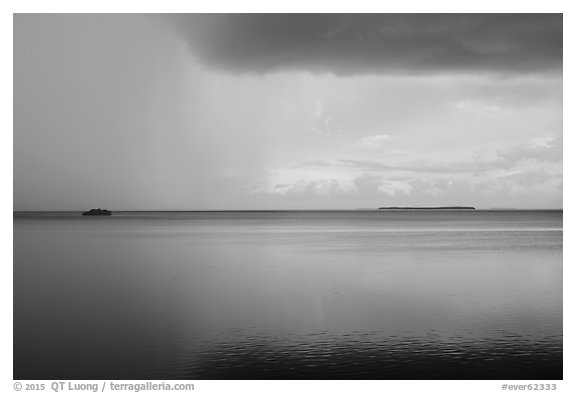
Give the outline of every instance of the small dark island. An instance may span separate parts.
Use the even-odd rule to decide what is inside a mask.
[[[91,209],[91,210],[83,212],[82,215],[85,216],[108,216],[112,215],[112,212],[110,210],[104,209]]]
[[[459,206],[442,206],[440,207],[383,207],[377,208],[380,210],[475,210],[475,207]]]

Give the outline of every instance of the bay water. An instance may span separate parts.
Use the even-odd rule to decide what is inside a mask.
[[[562,212],[517,210],[499,211],[390,211],[356,210],[338,211],[115,212],[111,217],[84,217],[78,212],[20,212],[14,214],[14,379],[505,379],[562,379]]]

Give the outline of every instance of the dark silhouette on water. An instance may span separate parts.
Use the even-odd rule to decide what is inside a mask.
[[[85,216],[108,216],[112,215],[112,212],[109,210],[105,209],[101,209],[97,208],[99,209],[92,209],[88,211],[83,212],[82,215]]]
[[[457,206],[444,206],[440,207],[380,207],[379,210],[475,210],[475,207]]]

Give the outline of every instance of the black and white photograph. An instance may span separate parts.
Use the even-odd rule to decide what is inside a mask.
[[[563,13],[253,13],[13,13],[13,381],[48,380],[220,381],[225,380],[499,381],[541,382],[534,390],[554,390],[563,377]]]

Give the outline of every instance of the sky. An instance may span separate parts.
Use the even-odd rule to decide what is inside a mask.
[[[14,210],[81,210],[98,207],[121,210],[254,209],[344,209],[407,206],[467,205],[482,208],[562,208],[562,14],[239,14],[15,14],[13,44]]]

